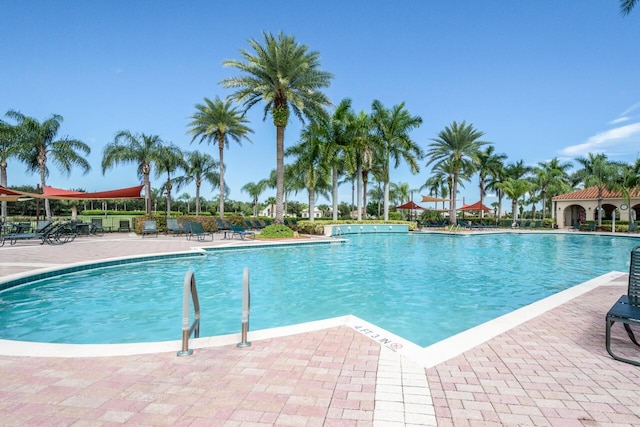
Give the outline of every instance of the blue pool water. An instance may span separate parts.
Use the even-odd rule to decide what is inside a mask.
[[[240,332],[242,271],[248,265],[251,273],[251,330],[287,325],[349,314],[353,314],[416,343],[425,346],[604,273],[614,270],[628,271],[630,249],[640,242],[631,238],[561,234],[424,235],[410,234],[368,234],[348,236],[345,244],[301,245],[286,247],[212,251],[205,257],[171,259],[87,270],[43,280],[0,293],[0,338],[30,341],[76,343],[112,343],[175,340],[180,338],[183,277],[189,268],[195,272],[202,310],[201,337]]]

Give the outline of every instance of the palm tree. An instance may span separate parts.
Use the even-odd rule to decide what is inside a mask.
[[[465,120],[460,124],[454,121],[452,124],[439,133],[437,138],[432,139],[431,147],[427,154],[430,158],[427,164],[435,163],[435,167],[444,162],[450,162],[450,166],[452,175],[452,180],[450,212],[450,222],[453,226],[457,223],[456,214],[457,216],[456,203],[457,187],[462,177],[466,177],[477,170],[481,147],[489,143],[479,140],[485,133],[475,129],[472,124],[467,125]]]
[[[345,152],[345,163],[347,171],[350,175],[355,176],[357,188],[357,219],[361,221],[363,210],[366,210],[367,202],[367,193],[368,175],[374,167],[376,155],[376,141],[372,134],[373,124],[370,116],[363,111],[356,115],[352,114],[347,118],[348,122],[348,129],[347,131],[350,136],[350,141],[347,145]]]
[[[620,12],[625,16],[631,13],[631,11],[636,5],[638,0],[620,0]]]
[[[162,147],[159,151],[156,161],[156,177],[158,177],[165,172],[167,176],[166,182],[162,185],[161,190],[165,193],[166,199],[166,215],[168,218],[171,214],[171,193],[175,179],[172,179],[172,174],[180,170],[186,170],[187,166],[186,166],[182,151],[175,145],[171,144]]]
[[[267,185],[267,180],[261,180],[256,183],[250,182],[244,185],[241,189],[241,191],[247,192],[252,198],[253,211],[253,215],[257,217],[258,215],[258,207],[259,197],[264,191]]]
[[[503,182],[497,184],[502,190],[506,196],[510,198],[512,202],[512,216],[514,227],[517,223],[518,217],[518,202],[519,198],[524,196],[530,189],[531,185],[529,180],[522,178],[513,178],[509,177]]]
[[[220,209],[220,217],[224,218],[224,191],[225,187],[224,176],[224,161],[223,156],[225,147],[229,149],[229,139],[236,141],[240,146],[243,139],[250,140],[246,134],[254,132],[246,124],[248,121],[242,112],[232,106],[231,101],[222,101],[218,96],[212,101],[205,97],[204,104],[197,104],[195,107],[197,111],[191,118],[190,128],[189,133],[193,135],[192,142],[200,136],[200,141],[214,142],[218,142],[219,160],[219,165],[220,195],[219,199]]]
[[[486,186],[488,178],[497,176],[504,165],[503,162],[508,157],[504,154],[496,154],[494,145],[490,145],[484,149],[480,151],[478,161],[479,188],[480,190],[480,203],[483,204],[487,189]],[[484,211],[480,210],[480,217],[484,218]]]
[[[103,151],[102,168],[103,175],[109,169],[116,165],[128,163],[136,163],[138,176],[142,178],[144,183],[146,212],[147,216],[151,216],[151,193],[150,174],[152,165],[155,164],[161,153],[163,143],[159,136],[155,135],[147,135],[143,133],[134,135],[129,130],[118,132],[113,141],[105,146]]]
[[[595,186],[597,189],[598,211],[598,227],[602,227],[602,202],[604,191],[613,189],[618,176],[618,170],[621,164],[608,161],[607,156],[601,153],[597,154],[589,153],[587,157],[580,157],[575,160],[584,167],[583,169],[576,171],[575,176],[583,183],[586,188]]]
[[[632,193],[637,196],[640,183],[640,159],[637,159],[633,165],[623,164],[621,168],[621,172],[617,180],[613,184],[613,189],[621,192],[625,203],[626,203],[630,210],[629,215],[629,224],[630,222],[629,230],[635,230],[635,211],[631,205],[631,199]]]
[[[570,189],[568,170],[572,168],[572,164],[568,162],[561,162],[557,157],[545,162],[539,162],[537,167],[533,169],[534,179],[535,186],[540,190],[542,203],[542,218],[545,218],[547,203],[551,198]]]
[[[8,182],[7,169],[9,158],[18,157],[20,148],[20,142],[18,136],[18,127],[0,120],[0,185],[7,187]],[[1,216],[2,222],[6,222],[7,218],[7,201],[1,201]]]
[[[184,201],[187,207],[187,214],[191,213],[190,212],[190,207],[191,195],[185,192],[181,195],[180,195],[179,199]]]
[[[35,118],[26,116],[19,112],[11,110],[5,116],[16,120],[19,134],[19,151],[17,155],[27,166],[27,170],[31,172],[39,172],[42,188],[47,184],[45,180],[49,173],[47,162],[49,158],[61,170],[70,174],[73,165],[80,166],[85,174],[92,168],[86,158],[92,151],[87,144],[79,140],[66,138],[55,140],[64,117],[55,114],[41,123]],[[48,220],[52,218],[49,200],[45,198],[45,213]]]
[[[308,191],[309,207],[309,220],[314,222],[314,216],[316,192],[318,190],[324,194],[329,186],[330,166],[329,162],[325,161],[326,147],[324,137],[323,125],[319,122],[313,120],[302,132],[301,141],[285,151],[285,156],[295,156],[295,161],[291,166],[294,172],[294,175],[300,179],[300,185]]]
[[[319,131],[318,137],[321,138],[325,146],[325,152],[323,156],[325,160],[331,168],[332,200],[332,211],[333,219],[337,221],[338,215],[338,189],[340,177],[346,171],[346,153],[352,140],[352,124],[353,113],[351,106],[351,100],[346,98],[339,103],[329,120],[321,119],[317,120],[320,126],[315,130]]]
[[[380,142],[381,154],[380,159],[382,166],[382,180],[384,187],[384,221],[388,220],[389,206],[390,166],[393,159],[394,167],[398,167],[402,158],[406,161],[412,173],[419,173],[418,161],[425,157],[422,149],[410,138],[409,133],[414,129],[420,126],[422,119],[418,116],[412,116],[404,107],[404,101],[390,109],[386,109],[379,100],[374,100],[372,107],[372,117],[376,135]]]
[[[276,196],[276,223],[282,224],[284,219],[284,134],[291,110],[304,123],[303,115],[310,119],[326,115],[325,107],[330,105],[329,98],[320,90],[329,86],[332,74],[320,70],[319,52],[309,51],[307,46],[299,44],[293,37],[280,33],[276,37],[270,33],[263,32],[264,46],[254,39],[248,41],[254,53],[243,50],[239,51],[245,61],[231,60],[224,61],[224,65],[238,69],[243,75],[226,79],[221,82],[227,88],[231,88],[237,91],[230,96],[235,100],[243,103],[247,110],[261,101],[265,102],[264,119],[270,112],[276,129],[276,171],[277,175]]]
[[[195,216],[200,215],[201,207],[200,189],[203,182],[209,182],[214,189],[220,186],[220,176],[215,170],[220,165],[208,154],[197,151],[187,153],[186,158],[185,173],[182,177],[177,177],[175,181],[178,189],[193,182],[194,182],[196,187],[195,204]]]

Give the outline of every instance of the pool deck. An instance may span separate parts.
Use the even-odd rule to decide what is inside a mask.
[[[639,426],[640,418],[640,368],[613,360],[604,349],[604,316],[618,296],[626,292],[626,275],[617,274],[578,296],[511,327],[457,355],[431,366],[415,357],[406,357],[346,324],[270,337],[249,332],[250,347],[238,348],[233,344],[198,347],[191,357],[176,357],[176,350],[105,357],[40,357],[11,355],[12,341],[0,341],[0,426],[261,426],[274,425],[379,426],[410,425],[473,426],[531,425],[554,426]],[[83,237],[63,246],[49,246],[27,241],[0,248],[0,278],[73,263],[118,257],[192,250],[196,247],[244,245],[253,241],[223,241],[218,234],[213,242],[191,242],[182,237],[163,236],[143,239],[132,234],[114,233],[99,237]],[[620,351],[640,357],[640,349],[632,345],[620,327],[614,331],[613,343]]]

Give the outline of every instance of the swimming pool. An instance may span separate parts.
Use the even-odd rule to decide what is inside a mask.
[[[242,271],[245,265],[251,269],[251,330],[287,325],[349,314],[353,314],[418,344],[425,346],[611,270],[627,271],[629,250],[639,242],[631,238],[612,236],[557,234],[428,235],[410,234],[366,234],[347,237],[345,244],[306,245],[210,251],[207,257],[169,259],[88,270],[46,279],[0,293],[0,338],[44,342],[89,343],[144,342],[180,339],[182,280],[188,268],[196,274],[202,312],[201,337],[239,332]]]

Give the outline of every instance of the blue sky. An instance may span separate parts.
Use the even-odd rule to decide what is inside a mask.
[[[374,98],[389,107],[404,101],[410,113],[421,116],[424,124],[411,135],[425,150],[439,131],[454,121],[470,122],[512,162],[522,160],[531,165],[557,157],[568,161],[591,152],[604,152],[613,160],[635,161],[640,152],[640,57],[637,53],[640,39],[640,9],[625,18],[619,12],[617,0],[455,1],[188,1],[0,1],[0,115],[11,109],[43,120],[53,113],[65,117],[59,135],[77,138],[91,145],[91,172],[86,175],[75,169],[69,177],[52,168],[47,185],[96,191],[139,184],[134,166],[118,166],[103,176],[100,165],[103,147],[121,130],[154,134],[187,150],[203,150],[217,158],[217,147],[194,144],[186,133],[190,114],[203,98],[229,95],[218,83],[236,72],[221,65],[225,59],[239,59],[239,48],[248,49],[248,38],[261,39],[262,31],[287,33],[321,54],[321,67],[335,76],[327,93],[335,105],[348,96],[357,110],[369,111]],[[244,184],[264,179],[275,166],[275,129],[269,118],[263,123],[263,103],[249,111],[252,143],[232,144],[225,153],[226,179],[233,199],[250,201],[248,194],[239,191]],[[407,182],[414,190],[422,186],[431,173],[424,160],[420,173],[413,176],[404,163],[391,172],[391,182]],[[13,162],[8,167],[8,185],[36,185],[38,176],[25,173],[24,165]],[[293,120],[285,134],[285,147],[297,142],[302,124]],[[479,199],[476,177],[462,191],[468,203]],[[340,201],[350,201],[350,186],[340,187]],[[202,196],[209,198],[218,193],[205,184]],[[292,197],[306,202],[305,192]],[[180,191],[194,195],[195,189],[188,187]],[[268,189],[261,200],[276,194]],[[152,186],[159,187],[161,179],[152,179]]]

